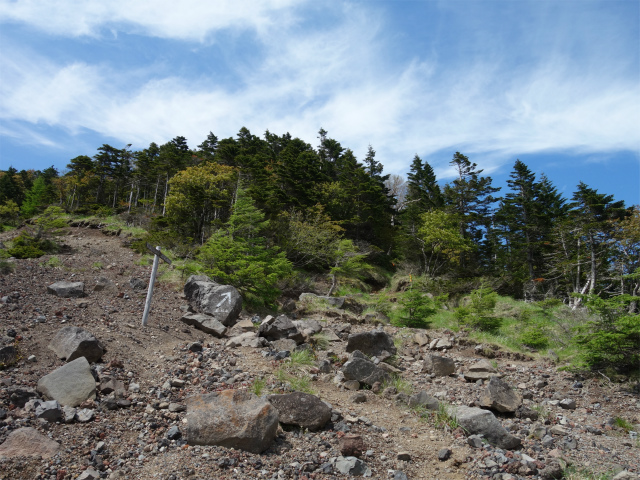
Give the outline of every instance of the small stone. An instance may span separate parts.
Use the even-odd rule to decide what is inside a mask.
[[[360,388],[360,382],[357,380],[349,380],[343,383],[345,389],[350,390],[359,390]]]
[[[348,434],[343,437],[341,444],[340,451],[343,456],[348,456],[361,457],[365,449],[365,445],[363,440],[360,435],[354,435]]]
[[[562,408],[568,410],[575,410],[576,408],[576,401],[573,399],[564,399],[560,401],[558,405]]]
[[[359,392],[355,394],[350,398],[351,402],[356,403],[364,403],[367,401],[367,397],[365,393],[363,392]]]
[[[473,448],[482,448],[484,447],[484,443],[483,439],[481,435],[470,435],[467,439],[467,443]]]
[[[411,461],[411,455],[410,453],[406,451],[402,451],[397,454],[397,459],[401,461]]]
[[[449,459],[452,453],[452,451],[448,448],[444,448],[438,451],[438,459],[441,461],[445,461]]]
[[[166,437],[170,440],[177,440],[181,438],[182,434],[180,430],[177,426],[173,426],[167,430]]]

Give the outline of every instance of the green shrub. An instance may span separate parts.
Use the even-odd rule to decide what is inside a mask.
[[[522,344],[529,347],[537,349],[541,349],[546,348],[549,344],[549,339],[546,333],[542,327],[538,326],[534,326],[532,327],[526,328],[520,336],[519,339]]]
[[[410,288],[404,295],[402,301],[402,316],[394,321],[397,325],[412,328],[429,328],[430,324],[429,318],[437,312],[437,305],[433,298],[424,293],[418,288]]]
[[[640,363],[640,316],[628,313],[628,306],[630,302],[639,298],[626,295],[620,296],[609,299],[603,299],[594,295],[582,296],[589,311],[598,318],[576,328],[577,334],[573,339],[574,343],[581,347],[581,358],[585,365],[593,370],[600,369],[613,368],[619,371],[628,371],[637,370]]]
[[[502,319],[494,315],[494,311],[498,297],[497,293],[490,288],[482,287],[471,292],[470,296],[469,305],[457,308],[454,314],[459,323],[478,330],[488,332],[496,332],[502,324]]]
[[[34,258],[38,258],[44,255],[46,252],[32,245],[20,245],[8,249],[8,253],[13,257],[20,259]]]

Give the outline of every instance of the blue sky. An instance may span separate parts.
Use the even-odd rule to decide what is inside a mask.
[[[463,152],[502,187],[518,157],[538,174],[544,173],[569,198],[579,181],[631,204],[640,204],[640,0],[460,0],[424,1],[380,0],[342,1],[270,0],[198,1],[0,0],[0,168],[41,169],[53,165],[62,172],[70,159],[83,154],[92,156],[102,143],[139,149],[183,135],[194,149],[211,131],[221,138],[234,136],[243,125],[256,135],[290,132],[315,146],[320,127],[363,159],[370,143],[388,173],[405,174],[416,152],[433,166],[441,182],[452,180],[449,162],[456,151]]]

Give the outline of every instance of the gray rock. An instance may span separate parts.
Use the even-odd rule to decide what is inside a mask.
[[[77,476],[77,480],[98,480],[102,477],[100,477],[100,472],[99,472],[92,468],[87,468],[89,469],[84,470],[82,474],[78,477]]]
[[[63,417],[63,412],[59,404],[55,399],[50,401],[40,402],[35,411],[36,417],[44,419],[50,422],[55,422],[61,420]]]
[[[612,480],[638,480],[639,476],[626,470],[622,470],[613,477]]]
[[[435,339],[431,341],[429,348],[433,350],[443,350],[450,349],[454,346],[453,345],[450,339],[446,337],[442,337],[444,338]]]
[[[225,326],[230,327],[235,324],[242,309],[242,299],[237,289],[229,285],[220,285],[212,281],[207,276],[190,276],[184,287],[184,293],[191,305],[196,311],[213,317]]]
[[[482,448],[484,447],[484,443],[482,435],[470,435],[467,439],[467,443],[473,448]]]
[[[435,398],[427,394],[427,392],[423,390],[416,393],[410,396],[407,403],[409,407],[415,408],[416,407],[423,407],[429,410],[433,411],[437,411],[439,408],[439,401]]]
[[[102,291],[108,289],[115,289],[115,285],[114,284],[111,280],[106,277],[98,277],[94,286],[93,290],[97,292]]]
[[[60,444],[43,435],[33,428],[27,427],[11,431],[0,447],[0,459],[25,456],[34,457],[50,458],[60,451]]]
[[[232,327],[227,330],[226,335],[232,337],[240,335],[244,333],[250,332],[254,332],[256,331],[255,327],[253,323],[250,319],[245,319],[239,321]]]
[[[324,302],[333,307],[340,309],[343,307],[345,299],[344,297],[336,297],[320,296],[310,293],[302,293],[299,298],[299,302],[308,302],[319,301]]]
[[[541,479],[545,480],[560,479],[564,477],[564,469],[560,462],[556,460],[551,460],[546,466],[539,471],[539,475]]]
[[[408,478],[406,474],[404,472],[396,470],[393,475],[393,480],[408,480]]]
[[[321,332],[323,329],[322,325],[317,320],[309,319],[304,320],[299,320],[293,321],[293,323],[299,331],[303,332],[307,332],[311,335]]]
[[[452,375],[455,371],[455,364],[453,359],[445,357],[433,355],[429,355],[423,362],[423,367],[422,371],[431,374],[435,375],[436,377],[440,377]]]
[[[415,334],[413,338],[415,343],[416,343],[420,346],[423,346],[429,344],[429,338],[426,334],[422,332],[419,332]]]
[[[144,280],[137,278],[134,277],[130,279],[129,284],[132,289],[138,291],[142,291],[147,289],[148,287],[148,282]]]
[[[72,361],[80,357],[85,357],[89,363],[94,363],[101,359],[104,352],[103,347],[95,336],[89,332],[81,328],[73,326],[66,326],[59,330],[48,346],[59,358],[64,359],[68,362]]]
[[[75,282],[59,281],[47,287],[47,292],[63,298],[79,298],[84,296],[84,282]]]
[[[17,361],[18,355],[18,351],[15,345],[12,340],[12,342],[4,342],[0,343],[0,366],[9,366],[15,364]]]
[[[522,396],[511,388],[506,382],[494,376],[490,380],[483,394],[480,398],[480,407],[488,408],[503,413],[514,413],[522,403]]]
[[[67,424],[73,423],[76,419],[76,417],[77,409],[73,407],[67,406],[63,406],[62,409],[64,422]]]
[[[227,329],[228,328],[215,318],[209,315],[193,313],[188,313],[179,318],[182,322],[204,332],[215,336],[219,338],[223,337]]]
[[[29,387],[18,386],[14,386],[9,388],[7,392],[9,396],[11,403],[21,408],[23,408],[28,401],[39,396],[36,391]]]
[[[410,453],[406,451],[404,451],[398,453],[396,458],[400,461],[411,461],[412,458]]]
[[[234,348],[240,346],[256,348],[264,347],[268,343],[266,339],[262,337],[258,337],[257,332],[246,332],[246,333],[233,337],[226,342],[226,347]]]
[[[440,461],[444,461],[448,460],[453,452],[448,448],[444,448],[439,450],[438,455],[438,460]]]
[[[96,392],[95,379],[91,373],[90,366],[85,357],[80,357],[55,370],[38,381],[37,390],[47,398],[57,400],[61,405],[70,406],[77,406],[89,398],[94,399]]]
[[[291,339],[287,339],[283,338],[284,339],[275,340],[271,342],[272,346],[275,351],[286,351],[293,352],[297,345],[296,341]]]
[[[345,389],[355,391],[360,389],[360,382],[356,380],[346,380],[343,385]]]
[[[266,398],[277,410],[280,423],[288,425],[294,425],[314,431],[321,429],[331,418],[331,409],[322,401],[317,397],[310,394],[299,392],[281,395],[271,395]]]
[[[339,457],[330,459],[334,469],[343,474],[355,476],[364,476],[366,477],[371,476],[371,470],[366,463],[356,457],[350,456],[346,457],[340,456]]]
[[[385,351],[392,355],[396,353],[397,349],[394,345],[392,337],[383,331],[379,330],[372,331],[349,335],[346,350],[348,352],[352,352],[358,350],[369,356],[379,356]]]
[[[186,431],[187,442],[192,445],[216,445],[244,450],[254,453],[260,453],[267,449],[273,442],[276,435],[278,423],[278,412],[265,398],[260,398],[247,391],[237,390],[227,390],[187,398]]]
[[[115,397],[125,397],[126,393],[124,382],[115,378],[105,377],[107,378],[102,379],[100,385],[100,393],[104,395],[108,395],[114,393]]]
[[[464,377],[466,381],[471,382],[475,382],[478,380],[487,380],[494,376],[497,376],[497,371],[486,359],[482,359],[469,367],[467,372],[464,373]]]
[[[272,341],[283,339],[289,339],[293,340],[298,344],[303,343],[304,339],[303,335],[299,331],[290,319],[285,315],[281,315],[276,318],[268,317],[262,322],[258,330],[258,335],[265,338],[270,341]]]
[[[563,399],[558,404],[561,408],[569,410],[575,410],[577,405],[576,406],[576,401],[573,399]]]
[[[363,358],[354,358],[343,364],[342,372],[346,380],[356,380],[367,385],[371,386],[376,382],[384,383],[391,380],[390,374],[379,368],[372,362]]]
[[[502,425],[492,412],[478,408],[472,407],[460,406],[453,409],[453,414],[462,428],[463,428],[470,434],[481,434],[491,444],[500,448],[509,449],[513,449],[518,448],[521,444],[521,440],[508,432]]]
[[[76,418],[78,422],[83,423],[87,423],[91,421],[95,418],[95,411],[91,409],[85,408],[77,410],[76,414]]]
[[[172,426],[172,427],[168,429],[166,433],[166,437],[170,440],[177,440],[181,438],[182,434],[180,430],[177,426]]]

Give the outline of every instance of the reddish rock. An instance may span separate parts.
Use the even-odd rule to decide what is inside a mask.
[[[346,457],[349,456],[360,457],[366,450],[364,442],[360,435],[347,434],[349,435],[345,435],[341,442],[340,450],[342,455]]]

